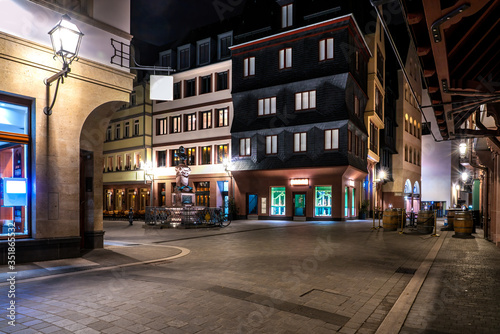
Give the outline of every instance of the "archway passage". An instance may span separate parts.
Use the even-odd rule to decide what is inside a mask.
[[[85,121],[81,131],[80,140],[80,192],[79,196],[80,200],[80,226],[81,248],[85,249],[102,248],[104,243],[103,216],[103,164],[104,160],[103,155],[103,144],[105,140],[106,130],[113,113],[123,106],[124,101],[112,101],[104,104],[98,107],[91,112]]]

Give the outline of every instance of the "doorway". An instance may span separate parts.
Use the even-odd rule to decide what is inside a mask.
[[[256,194],[247,194],[247,199],[248,203],[247,208],[247,214],[250,215],[258,215],[258,195]]]
[[[294,212],[294,216],[299,217],[305,217],[306,193],[293,193]]]

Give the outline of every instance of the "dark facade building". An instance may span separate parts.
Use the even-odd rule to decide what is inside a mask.
[[[232,91],[234,115],[231,131],[232,142],[231,167],[237,190],[235,199],[241,215],[251,218],[334,220],[357,217],[363,180],[367,174],[367,132],[362,115],[367,102],[367,64],[371,54],[364,38],[352,14],[341,15],[340,7],[322,6],[310,1],[278,2],[263,4],[258,1],[250,4],[240,30],[235,33],[235,44],[232,48]],[[252,24],[251,16],[259,7],[259,25]]]

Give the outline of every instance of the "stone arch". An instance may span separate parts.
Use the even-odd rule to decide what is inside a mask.
[[[103,247],[103,238],[104,234],[103,225],[103,190],[103,144],[105,140],[106,132],[109,122],[114,112],[124,105],[124,101],[112,101],[103,104],[94,109],[87,117],[82,127],[80,135],[80,206],[79,210],[80,214],[80,235],[82,239],[81,247],[89,249]]]
[[[418,181],[415,181],[413,188],[413,194],[420,194],[420,187]]]
[[[408,178],[405,182],[404,191],[405,194],[411,194],[413,192],[412,189],[411,181]]]

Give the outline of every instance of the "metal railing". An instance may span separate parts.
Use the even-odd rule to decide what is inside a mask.
[[[196,206],[190,207],[146,207],[145,220],[145,225],[153,225],[169,227],[176,227],[180,225],[189,226],[224,226],[228,225],[228,221],[227,216],[224,212],[224,208],[215,208]]]

